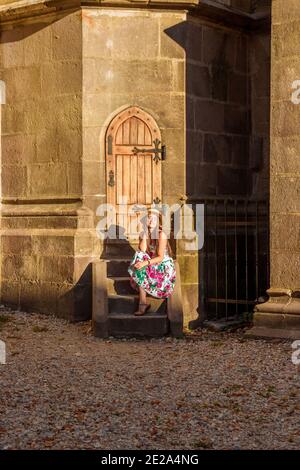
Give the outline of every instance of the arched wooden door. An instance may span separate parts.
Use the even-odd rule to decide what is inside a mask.
[[[118,226],[124,227],[126,235],[130,237],[132,231],[140,214],[131,212],[129,217],[125,216],[128,206],[141,205],[148,207],[155,202],[161,202],[162,195],[161,184],[161,162],[159,154],[154,152],[155,146],[160,149],[161,133],[154,119],[147,113],[137,107],[130,107],[118,114],[111,122],[106,133],[106,170],[107,202],[115,207],[117,216],[116,222]]]

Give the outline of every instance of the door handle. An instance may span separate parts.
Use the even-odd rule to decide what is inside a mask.
[[[108,184],[111,188],[112,187],[115,185],[114,172],[111,170],[109,173],[109,177]]]

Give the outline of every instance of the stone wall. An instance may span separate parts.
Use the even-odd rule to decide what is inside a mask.
[[[11,29],[3,29],[1,33],[1,54],[0,58],[1,78],[6,84],[6,103],[2,108],[2,214],[1,223],[2,245],[1,261],[2,271],[2,302],[9,304],[56,314],[72,319],[77,319],[90,314],[89,307],[83,304],[83,292],[91,288],[82,276],[87,262],[82,257],[82,253],[91,252],[86,231],[81,232],[80,227],[90,227],[90,217],[88,212],[81,208],[82,178],[81,156],[82,152],[81,124],[82,118],[82,49],[81,16],[80,11],[65,16],[24,23]],[[86,243],[83,249],[82,236]]]
[[[93,257],[101,255],[101,245],[95,235],[97,205],[106,200],[104,137],[108,124],[117,113],[129,106],[140,106],[155,118],[161,130],[163,143],[167,146],[167,159],[163,163],[163,202],[173,204],[186,194],[191,197],[252,194],[253,171],[249,157],[251,122],[257,122],[256,134],[261,138],[260,113],[250,115],[251,94],[249,66],[250,36],[236,29],[221,26],[182,11],[115,8],[83,8],[79,11],[45,16],[43,20],[27,21],[1,33],[1,77],[7,84],[7,104],[3,106],[2,217],[2,301],[75,319],[88,318],[90,314],[90,275],[88,266]],[[198,270],[198,252],[187,252],[178,242],[177,255],[181,269],[186,321],[196,319],[199,297]],[[259,107],[261,95],[254,95],[253,102]],[[258,63],[264,63],[263,55],[259,55]]]
[[[270,172],[271,178],[271,193],[270,197],[271,215],[271,286],[298,290],[300,285],[300,257],[299,253],[300,201],[299,195],[300,189],[300,120],[300,104],[294,104],[291,99],[293,90],[292,83],[296,80],[300,80],[300,52],[299,43],[300,3],[292,0],[284,1],[278,0],[273,2],[273,18],[272,71],[272,85],[271,89],[272,103],[271,148]]]
[[[184,127],[185,117],[184,94],[184,50],[177,44],[172,41],[166,32],[167,29],[183,22],[185,18],[186,13],[158,12],[143,10],[102,9],[97,10],[83,9],[83,146],[84,173],[83,180],[83,192],[86,203],[95,212],[99,202],[103,202],[106,192],[104,174],[105,159],[104,146],[105,132],[109,123],[117,113],[129,106],[139,106],[151,114],[156,120],[161,130],[163,143],[167,146],[168,158],[162,163],[163,181],[162,179],[164,203],[175,202],[184,192]]]
[[[172,12],[158,12],[142,10],[131,11],[113,9],[97,10],[83,9],[83,194],[85,203],[95,214],[98,205],[106,200],[104,139],[108,124],[117,113],[130,106],[139,106],[154,117],[160,128],[163,142],[167,149],[167,159],[162,164],[162,190],[164,203],[175,204],[185,193],[185,121],[186,117],[185,98],[185,49],[177,38],[177,33],[184,36],[191,46],[197,47],[200,31],[186,28],[186,13]],[[198,299],[197,254],[190,258],[177,246],[177,257],[181,267],[181,275],[186,324],[195,315]]]
[[[244,195],[251,192],[249,173],[249,82],[248,65],[249,43],[247,35],[231,30],[205,24],[199,19],[190,23],[193,28],[198,30],[198,46],[195,50],[187,49],[186,87],[187,93],[186,111],[187,119],[187,195],[194,198],[205,196]]]
[[[299,339],[300,335],[300,304],[299,297],[300,275],[300,247],[299,243],[300,213],[300,156],[299,152],[300,144],[300,120],[299,87],[293,89],[293,82],[300,79],[300,49],[299,45],[300,5],[299,1],[293,0],[273,0],[272,5],[271,95],[270,195],[270,287],[268,291],[269,298],[267,302],[257,305],[254,317],[254,328],[248,333],[257,336],[266,336]],[[296,102],[292,102],[292,94],[296,90]]]
[[[271,39],[269,31],[265,33],[261,32],[252,34],[249,39],[250,45],[250,56],[249,60],[250,66],[251,120],[251,126],[249,146],[249,168],[251,172],[252,197],[267,200],[269,199],[269,179],[270,130],[270,48]]]
[[[25,25],[1,32],[1,77],[6,83],[6,104],[3,108],[3,124],[2,197],[4,201],[45,199],[76,198],[81,196],[81,94],[82,75],[81,52],[81,21],[79,12],[56,20],[52,24],[38,23]],[[68,30],[68,39],[65,35],[64,30]],[[9,170],[13,164],[14,172]]]
[[[254,0],[215,0],[215,2],[223,5],[227,7],[231,7],[248,13],[251,12],[254,4]]]
[[[271,2],[271,0],[215,0],[215,2],[224,5],[224,6],[239,10],[242,12],[250,14],[253,13],[264,11],[270,8]]]

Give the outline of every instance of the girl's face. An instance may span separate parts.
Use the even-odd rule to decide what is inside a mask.
[[[148,228],[152,230],[156,228],[158,224],[158,215],[153,213],[149,213],[147,219],[147,224]]]

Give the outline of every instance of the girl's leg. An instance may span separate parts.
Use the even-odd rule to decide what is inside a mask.
[[[146,304],[146,293],[144,289],[140,287],[139,288],[139,300],[140,304]]]
[[[139,306],[138,310],[133,314],[136,315],[142,315],[149,309],[150,305],[151,304],[147,304],[146,299],[146,292],[143,288],[139,287]]]

